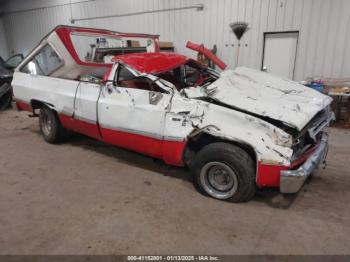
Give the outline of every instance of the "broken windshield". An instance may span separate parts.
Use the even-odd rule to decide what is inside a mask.
[[[195,87],[206,85],[215,81],[219,77],[215,74],[214,74],[205,67],[195,62],[190,60],[190,61],[183,65],[174,69],[164,72],[155,75],[156,76],[169,82],[175,86],[178,91],[186,88]]]

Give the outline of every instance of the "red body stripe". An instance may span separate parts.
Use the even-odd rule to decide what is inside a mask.
[[[125,148],[129,149],[145,154],[158,158],[162,158],[162,141],[157,139],[152,138],[141,135],[120,131],[103,128],[101,128],[101,133],[104,141],[107,143],[119,146]]]
[[[85,121],[81,121],[81,120],[70,117],[63,114],[60,114],[59,116],[61,124],[66,128],[74,131],[88,136],[94,138],[98,140],[101,140],[101,136],[99,131],[99,127],[97,124],[89,123]]]
[[[162,159],[168,164],[179,166],[183,166],[182,156],[185,146],[185,142],[168,141],[149,137],[137,134],[103,128],[101,128],[101,132],[102,136],[104,142],[115,145],[125,148],[147,155],[157,158]]]
[[[59,116],[61,122],[64,127],[96,139],[101,140],[107,143],[125,148],[147,155],[164,160],[167,164],[179,166],[183,166],[182,156],[185,146],[185,142],[167,141],[142,135],[104,128],[100,128],[99,125],[85,122],[62,114]]]

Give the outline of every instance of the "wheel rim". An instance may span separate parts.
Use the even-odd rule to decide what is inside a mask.
[[[43,132],[45,136],[49,136],[51,134],[52,126],[52,122],[47,113],[43,110],[40,119],[42,132]]]
[[[232,197],[236,193],[238,186],[238,179],[236,174],[234,170],[230,167],[224,163],[220,162],[209,162],[203,166],[200,173],[200,177],[201,183],[205,191],[211,196],[215,198],[222,199],[226,199]]]

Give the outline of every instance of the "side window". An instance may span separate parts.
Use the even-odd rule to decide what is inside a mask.
[[[31,61],[30,61],[23,67],[22,67],[20,71],[26,73],[37,75],[40,75],[47,76],[54,72],[56,70],[63,65],[63,61],[59,58],[58,54],[55,52],[51,46],[47,44],[33,57]]]
[[[118,79],[115,79],[118,86],[123,86],[124,81],[128,81],[134,79],[135,79],[135,75],[129,70],[125,67],[123,65],[118,68],[118,72],[115,77]]]
[[[168,93],[168,92],[159,87],[159,86],[148,78],[144,76],[136,76],[132,73],[125,67],[121,66],[118,71],[118,74],[116,75],[117,79],[115,79],[116,81],[117,86],[128,88],[138,89],[151,91],[163,93]]]

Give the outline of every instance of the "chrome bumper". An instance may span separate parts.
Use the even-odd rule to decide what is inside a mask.
[[[12,109],[19,111],[20,111],[18,107],[16,102],[14,101],[12,101],[11,104]]]
[[[321,163],[325,160],[328,150],[328,134],[324,133],[318,147],[302,166],[295,170],[285,170],[280,172],[280,193],[294,193],[298,192],[303,185],[306,180],[310,175],[318,166]]]

